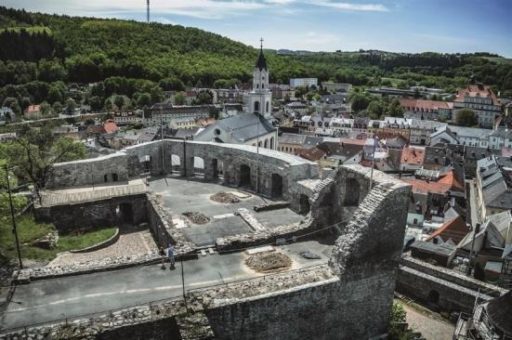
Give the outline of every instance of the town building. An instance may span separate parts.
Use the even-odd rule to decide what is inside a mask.
[[[475,177],[477,207],[475,207],[479,216],[482,221],[488,216],[494,214],[504,211],[508,211],[512,209],[512,190],[509,189],[504,174],[505,170],[500,168],[496,160],[495,156],[491,155],[491,156],[483,158],[477,161],[476,178]]]
[[[294,89],[298,87],[304,87],[309,88],[313,86],[318,88],[318,79],[316,78],[290,78],[290,86],[293,90]]]
[[[273,149],[277,149],[278,139],[277,129],[272,122],[272,94],[268,85],[269,73],[262,47],[253,71],[253,90],[247,95],[248,109],[248,113],[241,114],[219,120],[215,123],[208,126],[197,134],[194,139],[200,141],[213,141],[221,143],[245,144],[264,148]]]
[[[40,119],[42,115],[41,108],[41,106],[39,105],[29,105],[25,111],[24,116],[27,119]]]
[[[451,119],[453,106],[453,103],[449,102],[420,99],[404,98],[399,99],[400,105],[404,110],[404,116],[408,118],[422,119],[427,120],[435,120],[440,119],[447,120]]]
[[[454,116],[456,117],[458,112],[463,109],[469,109],[475,112],[478,118],[478,123],[480,127],[487,128],[494,128],[496,118],[501,114],[501,106],[499,101],[495,94],[489,86],[478,84],[473,84],[459,91],[454,100]]]

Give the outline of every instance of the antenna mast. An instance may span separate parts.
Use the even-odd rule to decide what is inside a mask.
[[[146,0],[147,6],[147,23],[151,22],[150,21],[150,0]]]

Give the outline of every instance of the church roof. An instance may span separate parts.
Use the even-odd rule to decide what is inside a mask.
[[[229,134],[236,141],[240,143],[244,143],[248,141],[265,135],[276,130],[270,121],[257,114],[246,113],[237,115],[217,121],[216,123],[210,125],[206,128],[197,136],[196,140],[203,140],[201,136],[205,136],[208,132],[217,128],[222,130]]]
[[[267,69],[267,65],[265,57],[263,53],[263,51],[261,47],[257,62],[256,63],[255,67],[259,69],[260,70]]]

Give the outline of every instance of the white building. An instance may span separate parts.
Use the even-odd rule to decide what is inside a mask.
[[[261,47],[259,56],[253,72],[253,86],[252,90],[248,95],[248,112],[254,114],[262,114],[266,119],[271,118],[272,104],[272,93],[269,84],[269,72],[267,68],[266,60],[263,53],[262,47]]]
[[[308,88],[312,86],[318,87],[318,79],[316,78],[291,78],[290,81],[290,86],[291,88],[302,87],[308,87]]]
[[[277,128],[273,126],[272,121],[271,109],[272,93],[269,88],[268,83],[269,73],[262,48],[253,72],[253,89],[248,95],[248,113],[240,114],[219,120],[215,123],[210,125],[196,135],[194,139],[200,141],[212,141],[221,143],[244,144],[277,150],[278,138],[278,133]]]

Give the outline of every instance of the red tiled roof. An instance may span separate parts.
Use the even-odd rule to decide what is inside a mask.
[[[402,151],[400,162],[401,164],[422,165],[424,160],[425,154],[425,150],[420,148],[409,147],[405,147]]]
[[[456,96],[455,101],[462,102],[466,96],[473,97],[479,97],[492,98],[493,104],[498,105],[498,101],[496,96],[490,87],[485,85],[469,85],[467,88],[460,90]]]
[[[103,125],[103,127],[106,133],[108,133],[108,134],[117,132],[119,128],[118,127],[116,123],[112,120],[110,119],[106,121],[105,121]]]
[[[427,100],[419,99],[408,99],[404,98],[399,100],[401,106],[408,110],[413,110],[420,111],[422,110],[427,112],[432,111],[436,111],[439,109],[449,109],[451,103],[446,102],[442,101]]]
[[[413,186],[413,192],[426,194],[430,192],[433,193],[442,195],[450,191],[463,191],[464,187],[456,180],[454,174],[453,170],[446,174],[446,175],[436,182],[416,179],[403,179],[401,180]]]
[[[28,113],[32,113],[39,112],[40,110],[40,105],[29,105],[26,111]]]
[[[325,152],[321,150],[316,147],[308,149],[299,149],[295,154],[305,159],[312,161],[316,161],[322,158],[325,154]]]
[[[457,216],[457,217],[445,222],[443,225],[432,234],[429,237],[426,241],[429,241],[433,239],[438,236],[441,237],[444,242],[449,241],[447,240],[452,239],[455,244],[458,244],[466,235],[469,231],[464,220],[461,216]]]

